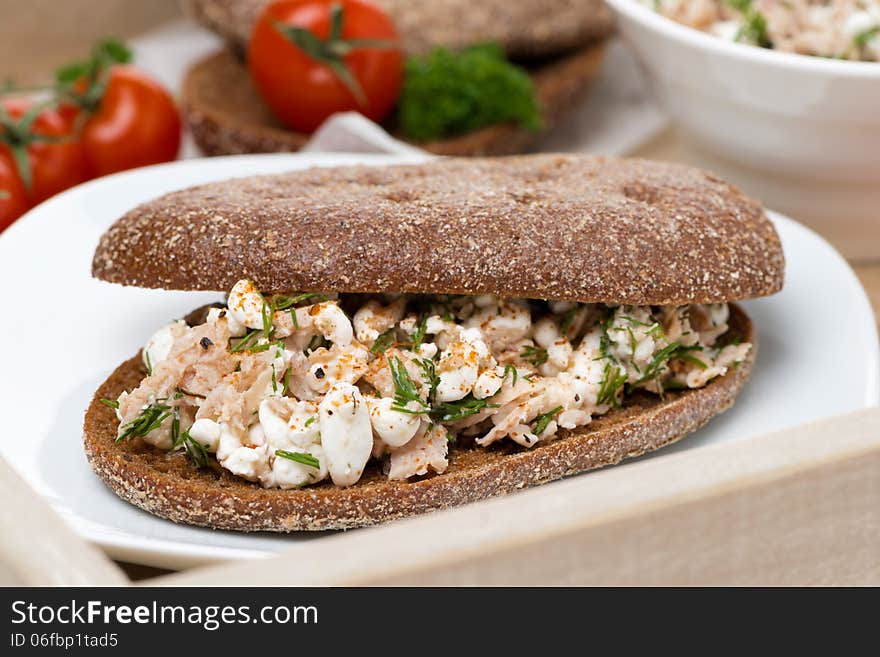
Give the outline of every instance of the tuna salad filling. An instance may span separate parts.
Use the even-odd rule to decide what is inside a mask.
[[[645,4],[673,20],[729,40],[787,52],[839,59],[880,62],[880,0],[640,0]]]
[[[616,306],[478,296],[317,294],[264,295],[247,279],[233,286],[225,306],[211,307],[202,323],[192,326],[181,320],[160,328],[141,351],[147,374],[138,387],[104,403],[115,408],[120,423],[116,442],[140,438],[159,449],[185,453],[196,467],[221,467],[238,476],[268,488],[297,488],[330,479],[337,487],[356,484],[370,460],[378,460],[389,479],[400,480],[446,471],[450,444],[484,447],[508,440],[528,449],[565,431],[587,426],[591,419],[621,406],[637,390],[663,396],[667,391],[702,387],[743,360],[752,346],[729,338],[727,304],[675,306]]]

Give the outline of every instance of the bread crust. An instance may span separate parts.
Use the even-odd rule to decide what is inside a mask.
[[[196,470],[181,453],[168,454],[144,443],[140,438],[118,444],[114,442],[118,423],[114,411],[99,402],[101,398],[115,398],[123,391],[136,387],[145,374],[139,355],[125,362],[98,389],[85,416],[84,447],[92,468],[117,496],[142,509],[175,522],[226,530],[287,532],[353,528],[451,507],[511,492],[591,469],[602,467],[665,446],[700,428],[714,416],[728,409],[748,378],[756,354],[754,345],[745,361],[700,389],[669,394],[665,401],[646,393],[629,401],[625,407],[595,419],[590,425],[573,431],[561,431],[558,438],[526,450],[510,444],[481,448],[451,446],[449,468],[444,474],[407,481],[388,481],[374,464],[368,467],[359,483],[349,488],[339,488],[327,483],[296,490],[265,489],[241,479],[220,468]],[[730,325],[732,333],[755,345],[751,322],[740,308],[732,304]]]
[[[106,281],[143,287],[186,290],[229,290],[239,279],[250,278],[263,292],[312,291],[473,294],[642,305],[676,305],[732,301],[775,293],[783,284],[784,260],[779,238],[761,205],[714,176],[690,167],[650,161],[547,154],[483,159],[440,159],[420,165],[323,168],[209,184],[172,193],[137,207],[115,223],[101,239],[93,261],[93,275]]]
[[[288,130],[277,119],[259,96],[245,67],[233,52],[221,51],[198,62],[189,70],[183,84],[182,103],[184,116],[196,143],[204,153],[211,156],[232,154],[298,151],[308,142],[309,135]],[[511,123],[494,125],[459,137],[422,143],[412,142],[415,146],[439,155],[467,156],[512,154],[526,151],[544,134],[553,128],[575,106],[599,73],[605,50],[605,43],[596,43],[529,69],[541,109],[542,131],[534,132]],[[399,134],[394,134],[397,139],[406,140]]]
[[[382,8],[393,20],[399,32],[404,50],[409,53],[423,53],[437,46],[460,48],[474,43],[491,41],[499,43],[511,57],[536,57],[554,54],[578,47],[591,40],[609,34],[613,24],[611,13],[601,0],[543,0],[536,2],[501,0],[370,0]],[[255,21],[268,0],[184,0],[184,6],[190,15],[226,40],[237,52],[245,52]]]

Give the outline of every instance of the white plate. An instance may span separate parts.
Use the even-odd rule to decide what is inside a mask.
[[[77,532],[106,549],[114,558],[174,568],[233,558],[260,556],[280,551],[295,541],[319,538],[315,533],[281,536],[262,534],[247,535],[180,526],[152,516],[117,499],[90,471],[81,447],[82,415],[95,389],[118,364],[135,353],[157,326],[207,301],[218,300],[218,294],[148,291],[111,285],[90,279],[90,261],[99,237],[114,220],[133,206],[167,191],[219,179],[322,165],[401,162],[399,156],[319,155],[240,156],[180,162],[114,175],[73,189],[41,205],[0,236],[2,374],[0,378],[0,414],[3,424],[0,452],[60,512]],[[760,348],[753,378],[732,410],[696,434],[653,457],[714,442],[743,438],[876,404],[880,401],[880,360],[874,318],[863,290],[845,261],[819,236],[789,219],[771,213],[780,232],[788,260],[786,289],[777,296],[745,303],[757,326]]]

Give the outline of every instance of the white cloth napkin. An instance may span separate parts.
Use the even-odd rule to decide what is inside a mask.
[[[620,40],[614,40],[609,46],[602,72],[580,107],[576,108],[563,124],[541,140],[538,149],[546,151],[588,152],[606,155],[626,155],[652,138],[666,127],[668,120],[652,96],[645,75],[628,49]],[[178,20],[132,41],[136,63],[153,74],[170,89],[179,90],[190,64],[223,46],[219,38],[188,20]],[[321,126],[303,150],[307,151],[411,154],[419,150],[392,137],[378,125],[355,113],[346,113],[333,116]],[[197,148],[187,137],[182,152],[184,158],[201,156]]]
[[[425,152],[392,137],[381,127],[357,112],[347,112],[332,115],[320,126],[309,141],[301,150],[305,152],[338,152],[361,153],[414,154]]]

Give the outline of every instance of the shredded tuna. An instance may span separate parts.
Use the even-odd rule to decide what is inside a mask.
[[[744,9],[735,9],[729,0],[640,0],[645,4],[676,21],[726,39],[774,49],[778,51],[846,60],[880,61],[880,3],[876,0],[754,0],[742,3]]]
[[[463,296],[293,294],[266,298],[247,280],[235,285],[227,309],[212,309],[204,323],[190,328],[179,322],[162,327],[149,341],[143,353],[152,370],[135,389],[119,397],[120,437],[140,436],[158,448],[183,450],[201,467],[211,458],[235,475],[266,487],[297,488],[330,479],[337,486],[355,485],[371,461],[384,461],[384,472],[393,480],[445,473],[450,440],[468,436],[479,448],[510,440],[526,449],[555,438],[559,431],[586,427],[594,417],[626,404],[629,392],[639,389],[663,395],[671,389],[702,387],[743,360],[751,347],[729,335],[729,310],[724,304],[671,307],[614,306]]]

